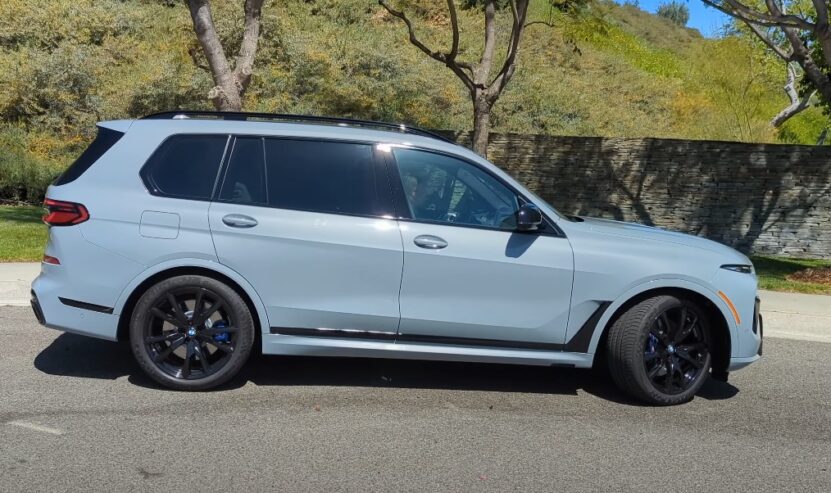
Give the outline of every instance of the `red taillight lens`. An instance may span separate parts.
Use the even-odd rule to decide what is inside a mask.
[[[66,226],[79,224],[89,219],[89,214],[86,208],[81,204],[70,202],[46,199],[43,204],[46,209],[46,213],[43,217],[43,222],[50,226]]]
[[[45,263],[55,265],[60,265],[60,262],[58,258],[44,254],[43,257],[42,262]]]

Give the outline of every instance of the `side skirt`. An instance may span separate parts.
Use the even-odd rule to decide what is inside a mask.
[[[367,338],[365,331],[346,331],[349,335],[329,333],[324,336],[310,337],[297,332],[316,329],[294,329],[272,328],[272,334],[263,334],[263,353],[274,355],[381,358],[494,363],[585,368],[592,367],[593,356],[585,353],[563,352],[561,344],[557,349],[545,348],[536,349],[495,347],[491,345],[462,344],[457,338],[453,343],[446,342],[438,343],[434,340],[411,342],[399,338],[397,343],[393,333],[377,333],[375,339]]]

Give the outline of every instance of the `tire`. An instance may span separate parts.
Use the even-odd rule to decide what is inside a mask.
[[[138,364],[149,377],[163,386],[178,390],[196,391],[210,389],[227,382],[239,372],[250,356],[255,338],[255,324],[247,304],[233,288],[213,278],[196,275],[183,275],[164,280],[150,287],[139,299],[132,314],[129,330],[131,348]]]
[[[706,314],[699,306],[690,300],[668,295],[661,295],[641,301],[628,309],[616,320],[610,329],[607,340],[607,359],[611,376],[620,389],[635,399],[654,405],[675,405],[690,401],[708,378],[712,362],[710,329]]]

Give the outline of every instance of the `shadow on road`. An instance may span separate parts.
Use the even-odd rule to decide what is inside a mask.
[[[118,343],[71,334],[65,333],[58,337],[46,348],[37,355],[34,361],[34,366],[43,373],[54,375],[101,379],[114,379],[141,371],[133,358],[129,345]]]
[[[429,389],[575,395],[581,390],[606,400],[629,405],[640,405],[622,395],[607,376],[598,371],[511,365],[357,358],[290,357],[256,355],[236,378],[218,390],[237,389],[249,381],[261,386],[333,386]],[[135,362],[128,344],[111,342],[66,333],[61,335],[35,358],[34,365],[39,371],[52,375],[97,379],[115,379],[127,375],[132,384],[144,387],[161,388],[145,375]],[[739,392],[734,386],[710,379],[697,395],[708,400],[730,399]]]

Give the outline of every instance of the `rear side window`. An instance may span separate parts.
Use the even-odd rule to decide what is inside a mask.
[[[378,192],[377,176],[374,163],[372,146],[367,144],[265,138],[267,198],[270,206],[279,208],[331,213],[372,216],[385,214]]]
[[[152,155],[142,170],[142,177],[152,194],[178,198],[199,199],[210,199],[216,182],[216,178],[228,139],[227,135],[176,135],[166,140]]]
[[[98,127],[98,132],[95,139],[78,158],[70,165],[68,169],[55,180],[54,185],[58,186],[67,184],[75,180],[79,177],[88,169],[124,135],[124,133],[102,127]]]

